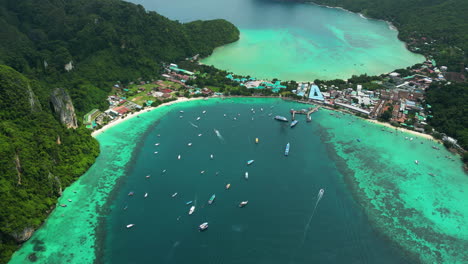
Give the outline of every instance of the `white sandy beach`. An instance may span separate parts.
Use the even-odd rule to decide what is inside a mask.
[[[389,128],[394,129],[401,132],[405,132],[431,140],[438,142],[436,139],[435,139],[430,135],[422,133],[416,131],[398,127],[395,127],[388,123],[380,122],[376,120],[366,119],[368,121],[372,123],[378,124]]]
[[[122,122],[135,117],[146,112],[148,112],[158,108],[183,102],[198,100],[202,100],[206,98],[203,97],[191,98],[180,97],[182,98],[177,98],[177,100],[165,103],[162,104],[156,107],[149,107],[142,110],[138,112],[133,112],[128,114],[124,117],[119,117],[110,122],[101,128],[101,129],[93,131],[91,135],[95,137],[101,133],[105,132],[108,129],[112,127],[121,123]]]

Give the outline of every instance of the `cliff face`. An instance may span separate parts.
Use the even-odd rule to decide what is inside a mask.
[[[74,128],[74,129],[78,127],[77,120],[74,107],[70,97],[66,91],[62,88],[57,88],[52,91],[51,100],[52,105],[55,113],[60,122],[68,128]]]

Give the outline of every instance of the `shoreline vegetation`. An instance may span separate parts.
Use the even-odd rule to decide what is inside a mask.
[[[150,79],[163,73],[163,62],[179,60],[196,54],[207,56],[214,48],[236,41],[239,37],[239,30],[226,20],[200,21],[184,24],[170,20],[154,12],[146,12],[142,6],[115,0],[109,0],[103,3],[95,0],[80,0],[60,4],[34,0],[16,1],[6,0],[0,6],[5,19],[0,21],[0,26],[6,30],[5,38],[0,44],[0,64],[8,65],[26,77],[15,77],[26,83],[27,90],[9,101],[22,102],[26,98],[32,103],[29,109],[18,111],[34,121],[27,120],[13,113],[8,121],[1,120],[2,129],[0,135],[5,142],[2,164],[16,164],[0,167],[1,175],[6,175],[7,189],[0,189],[0,198],[8,205],[2,208],[0,222],[0,262],[7,262],[21,243],[28,240],[55,207],[62,191],[81,175],[83,167],[90,167],[89,161],[97,156],[97,142],[93,137],[122,122],[158,107],[202,98],[184,98],[152,107],[116,120],[99,130],[92,132],[86,131],[79,120],[77,130],[66,129],[53,118],[56,113],[48,108],[52,87],[64,87],[69,93],[78,117],[93,108],[103,109],[109,107],[104,100],[115,80],[126,82],[140,78]],[[422,31],[413,37],[401,28],[401,23],[377,18],[369,8],[361,13],[345,7],[327,6],[361,14],[365,17],[385,21],[398,30],[398,38],[405,43],[410,51],[434,57],[441,63],[457,73],[455,77],[464,79],[466,72],[458,73],[458,68],[467,63],[465,26],[443,28],[445,24],[437,24],[434,30],[438,35]],[[368,121],[427,138],[431,136],[407,129],[394,127],[387,123],[371,120]],[[2,111],[15,112],[21,107],[16,103],[1,106]],[[20,125],[28,136],[21,140],[13,136]],[[35,191],[27,192],[30,187],[39,188],[46,198],[31,197]],[[23,149],[19,151],[14,144],[31,147],[35,139],[38,146],[36,150]],[[5,83],[8,96],[14,96],[16,85]],[[44,153],[52,153],[50,159],[36,160]],[[53,124],[47,133],[40,129],[43,124]],[[28,142],[27,137],[35,135],[49,134],[47,138],[35,137]],[[432,23],[415,23],[414,28],[424,27]],[[430,19],[430,11],[421,14],[424,19]],[[63,159],[72,164],[57,166]],[[29,182],[21,183],[21,176],[29,178]],[[317,4],[328,2],[327,0],[311,1]],[[80,157],[69,155],[80,151]],[[412,22],[416,18],[412,16],[407,20]],[[444,118],[454,118],[455,113]],[[42,106],[44,111],[36,112]],[[147,24],[147,29],[139,26]],[[455,6],[446,9],[454,10]]]

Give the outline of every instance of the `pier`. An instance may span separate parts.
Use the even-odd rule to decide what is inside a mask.
[[[291,109],[290,111],[292,118],[292,120],[295,120],[295,115],[298,114],[302,114],[306,115],[306,119],[308,123],[309,121],[310,123],[311,119],[310,115],[315,112],[319,110],[320,106],[318,106],[314,108],[311,107],[307,109],[297,110]]]

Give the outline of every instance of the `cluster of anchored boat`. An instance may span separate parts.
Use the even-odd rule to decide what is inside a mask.
[[[190,210],[189,208],[188,214],[191,215],[195,212],[196,206],[192,205],[194,201],[187,201],[185,205],[191,205]],[[200,224],[198,228],[201,231],[208,229],[208,222],[203,222],[205,223]],[[286,118],[282,116],[275,116],[274,119],[281,121],[289,122]],[[287,156],[289,155],[290,143],[287,143],[284,154]],[[212,204],[217,196],[214,193],[208,201],[208,204]],[[241,201],[238,206],[239,208],[245,207],[248,203],[248,201]],[[297,125],[298,121],[294,120],[290,126],[291,128]],[[245,172],[244,177],[247,181],[249,177],[249,172]],[[248,160],[246,165],[250,165],[254,163],[254,160]],[[229,182],[225,187],[226,190],[230,189],[231,185]],[[129,224],[125,227],[132,228],[136,224]],[[174,198],[179,194],[176,192],[172,194],[172,198]],[[221,137],[218,131],[215,128],[215,132],[218,137]],[[258,144],[260,139],[256,138],[254,143]],[[190,122],[189,123],[194,127],[198,128],[198,126]],[[127,194],[132,197],[135,193],[131,192]],[[210,154],[210,159],[214,159],[214,154]],[[182,156],[178,154],[177,159],[181,160]],[[144,198],[148,197],[148,193],[144,193]],[[187,144],[189,147],[193,145],[191,142]],[[155,143],[155,146],[159,146],[161,143]],[[201,116],[196,118],[197,121],[201,119]],[[255,112],[252,107],[251,111],[255,114]],[[183,115],[184,111],[178,111]],[[166,173],[166,170],[163,170],[162,173]],[[146,178],[150,178],[150,175],[147,175]],[[203,114],[207,113],[203,110]],[[198,134],[198,136],[202,136],[202,134]],[[158,154],[157,150],[154,154]],[[205,171],[201,171],[202,175]],[[180,118],[184,118],[181,115]],[[235,117],[234,120],[238,120]],[[127,208],[125,206],[124,210]],[[260,109],[263,111],[263,108]],[[271,116],[271,114],[268,115]]]

